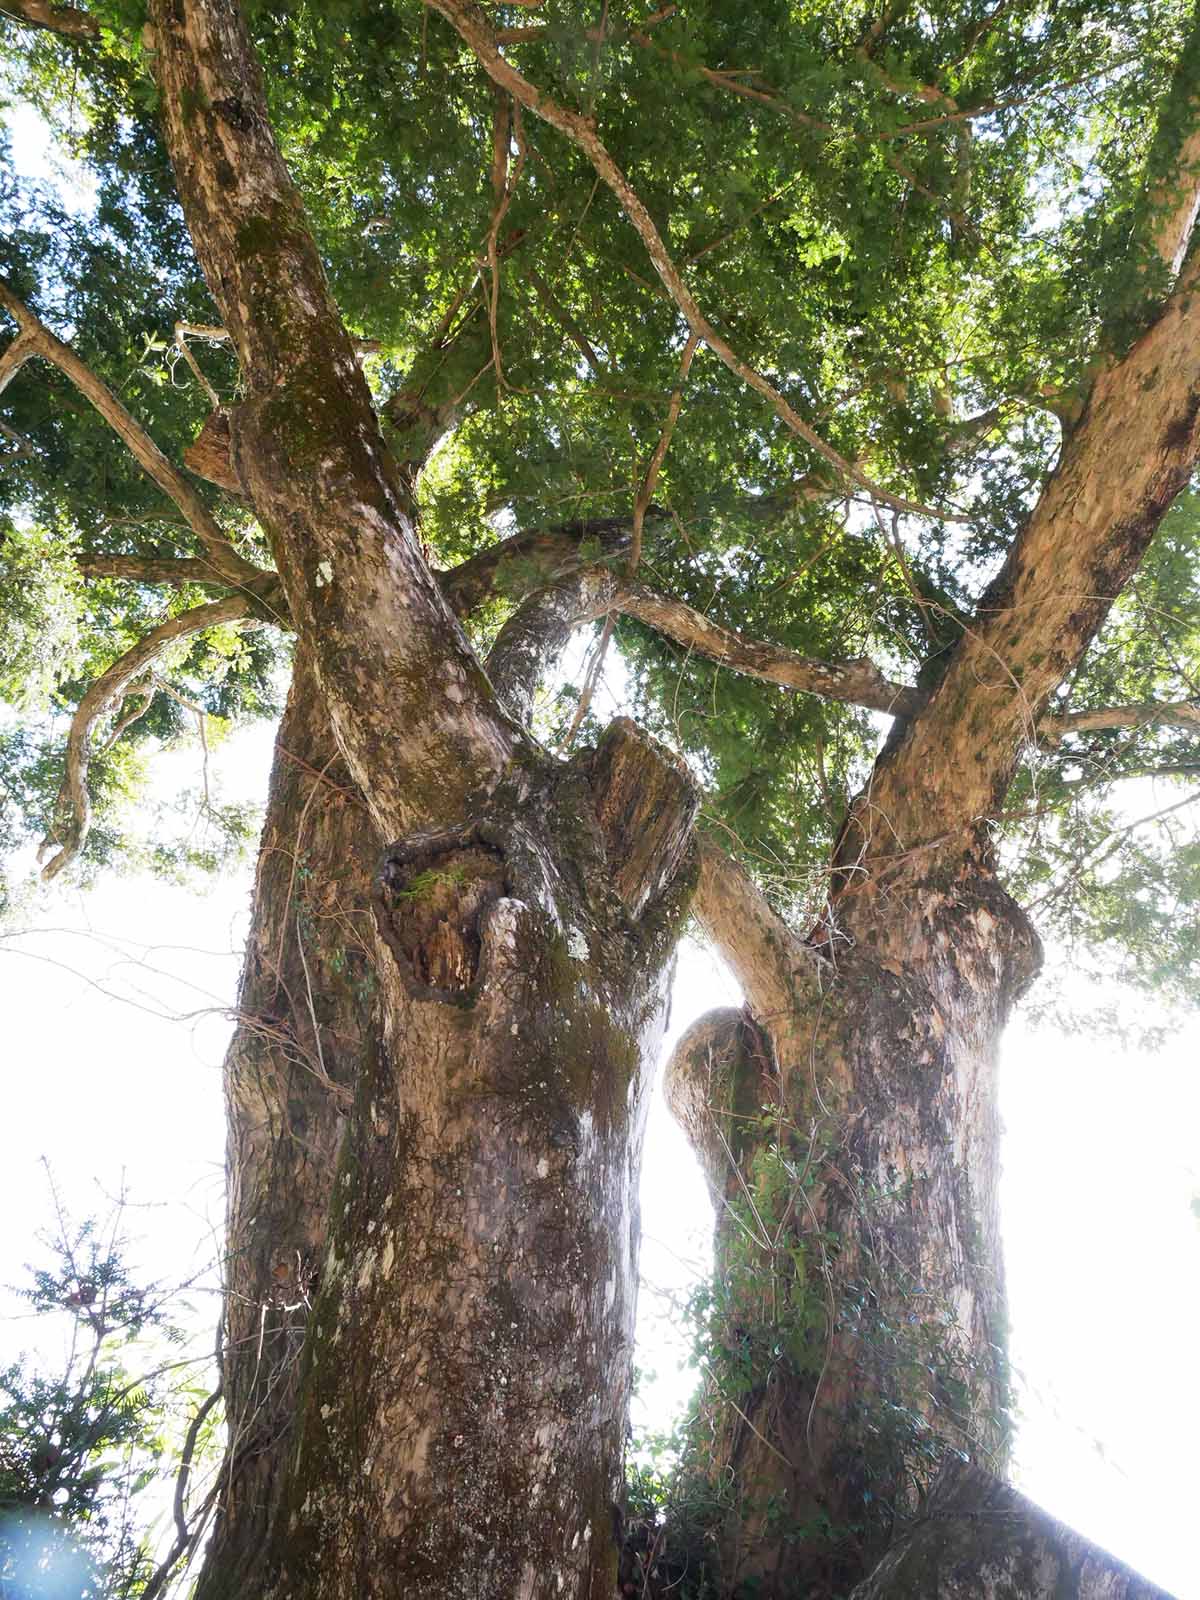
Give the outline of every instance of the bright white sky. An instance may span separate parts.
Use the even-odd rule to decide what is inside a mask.
[[[1195,1554],[1195,1440],[1200,1434],[1200,1230],[1190,1202],[1200,1191],[1200,1026],[1192,1025],[1158,1054],[1121,1052],[1103,1041],[1030,1030],[1017,1021],[1006,1042],[1000,1079],[1005,1126],[1003,1205],[1015,1361],[1023,1392],[1016,1479],[1030,1495],[1183,1600],[1200,1600],[1200,1565]],[[198,894],[147,880],[109,880],[85,898],[66,885],[47,894],[25,921],[26,935],[0,944],[0,992],[7,1063],[0,1176],[0,1285],[13,1283],[38,1252],[32,1236],[47,1220],[49,1198],[39,1158],[48,1156],[64,1199],[79,1214],[103,1212],[123,1180],[131,1194],[139,1261],[149,1276],[182,1283],[218,1255],[223,1207],[223,1110],[220,1070],[247,919],[249,871]],[[665,1426],[692,1390],[676,1313],[665,1296],[683,1291],[703,1269],[712,1219],[702,1180],[685,1143],[659,1102],[651,1122],[643,1199],[643,1316],[638,1361],[660,1375],[644,1392],[639,1420]],[[702,951],[684,951],[673,1004],[672,1036],[713,1005],[739,1001],[729,977]],[[235,737],[215,764],[223,799],[263,797],[270,738],[260,729]],[[18,162],[31,176],[47,174],[45,143],[35,118],[15,117]],[[167,756],[164,793],[199,775],[199,751]],[[30,1323],[0,1321],[0,1362],[33,1339]]]

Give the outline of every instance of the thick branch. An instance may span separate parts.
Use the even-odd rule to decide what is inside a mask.
[[[87,777],[92,730],[171,643],[222,625],[257,625],[252,598],[238,593],[172,617],[148,633],[107,669],[87,690],[73,718],[67,744],[66,769],[55,817],[66,819],[43,840],[41,855],[56,843],[60,850],[43,866],[42,878],[53,879],[77,857],[90,831],[92,813]]]
[[[63,372],[121,438],[145,472],[179,508],[206,553],[213,575],[230,584],[244,585],[264,578],[261,570],[237,554],[194,490],[117,398],[68,345],[59,339],[7,286],[0,281],[0,304],[16,321],[23,337],[29,337],[32,354],[39,355]]]
[[[0,7],[0,18],[7,16],[22,24],[52,31],[69,38],[96,38],[99,34],[99,23],[93,18],[72,6],[50,4],[45,0],[2,0]]]
[[[1200,22],[1196,23],[1184,45],[1160,116],[1154,144],[1149,159],[1149,243],[1173,280],[1177,276],[1188,249],[1200,207]]]
[[[659,595],[640,584],[623,582],[613,601],[615,609],[656,629],[685,647],[738,672],[785,687],[894,714],[911,715],[922,703],[918,691],[887,680],[869,658],[827,661],[801,655],[778,645],[749,640],[718,625],[684,602]]]
[[[233,465],[269,537],[296,627],[310,647],[338,740],[385,836],[400,837],[434,816],[447,820],[500,779],[520,742],[429,573],[411,522],[408,489],[383,437],[353,347],[332,298],[301,200],[272,135],[258,63],[236,0],[153,0],[151,20],[166,139],[191,237],[238,357],[248,394],[233,413]]]
[[[11,342],[0,357],[0,394],[4,390],[29,359],[38,354],[37,342],[32,333],[22,329]]]
[[[888,680],[868,657],[828,661],[802,655],[777,644],[749,639],[721,626],[681,600],[665,596],[602,567],[581,565],[580,547],[588,538],[603,538],[617,556],[626,548],[630,519],[614,518],[602,523],[575,524],[513,536],[439,577],[446,597],[459,615],[466,615],[494,593],[529,593],[531,571],[552,581],[530,595],[501,630],[487,668],[503,700],[527,713],[534,691],[574,627],[610,611],[635,618],[694,653],[734,671],[787,689],[904,717],[915,717],[928,700],[923,690]],[[1200,705],[1182,701],[1108,707],[1075,712],[1048,712],[1037,720],[1036,735],[1051,745],[1067,734],[1156,725],[1200,729]]]
[[[533,572],[544,586],[595,559],[595,546],[607,558],[627,552],[631,535],[630,515],[601,519],[585,519],[548,528],[523,531],[486,548],[454,568],[436,575],[448,604],[459,617],[467,617],[494,595],[526,594],[531,586],[528,576]]]
[[[164,584],[180,587],[192,584],[213,586],[221,582],[214,574],[210,562],[193,558],[158,558],[135,555],[107,555],[80,553],[75,558],[78,569],[85,578],[113,578],[151,585]]]
[[[726,1113],[739,1113],[744,1095],[740,1094],[744,1080],[753,1075],[745,1070],[752,1057],[756,1031],[741,1008],[720,1008],[703,1014],[679,1039],[663,1071],[663,1093],[669,1110],[685,1134],[699,1160],[715,1207],[721,1207],[731,1175],[731,1155],[736,1160],[737,1126]],[[759,1090],[743,1108],[754,1127],[765,1095]]]
[[[704,342],[735,375],[765,398],[787,427],[834,467],[844,479],[865,489],[882,503],[901,511],[944,519],[946,514],[896,496],[881,488],[817,434],[763,375],[741,358],[705,317],[669,253],[651,215],[598,136],[594,120],[569,110],[535,87],[502,56],[494,33],[483,14],[468,0],[425,0],[426,4],[446,18],[475,53],[492,80],[575,144],[587,156],[601,180],[613,191],[643,243],[664,286],[697,338]]]
[[[1196,127],[1189,135],[1180,148],[1176,173],[1172,180],[1164,180],[1157,188],[1154,204],[1156,215],[1152,241],[1154,250],[1173,280],[1183,263],[1200,208],[1200,127]]]
[[[838,860],[862,868],[844,881],[859,891],[886,858],[934,868],[941,841],[968,842],[977,824],[996,814],[1023,746],[1038,738],[1050,697],[1080,660],[1200,456],[1200,299],[1184,286],[1128,354],[1102,371],[1093,384],[1086,412],[1066,441],[1060,463],[926,703],[901,740],[883,754],[843,841]]]
[[[1177,702],[1136,704],[1095,709],[1045,716],[1039,725],[1042,735],[1052,740],[1069,733],[1083,733],[1116,729],[1136,729],[1149,726],[1164,726],[1181,728],[1190,731],[1200,731],[1200,702]]]
[[[536,591],[514,611],[499,634],[486,661],[487,672],[502,702],[522,725],[529,721],[537,688],[557,660],[579,622],[606,610],[615,587],[612,575],[602,568],[588,567]]]
[[[744,869],[707,837],[700,845],[700,873],[692,909],[703,930],[732,970],[756,1019],[766,1023],[797,1008],[799,993],[812,982],[812,953],[774,910]]]

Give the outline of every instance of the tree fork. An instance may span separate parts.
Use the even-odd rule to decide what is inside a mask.
[[[377,966],[385,1020],[366,1050],[331,1210],[328,1252],[310,1319],[301,1392],[301,1426],[285,1517],[275,1527],[272,1596],[573,1596],[607,1600],[613,1585],[637,1267],[636,1177],[655,1050],[665,1017],[665,972],[692,887],[684,859],[697,797],[681,767],[627,723],[616,723],[599,747],[552,773],[515,813],[388,848],[375,903],[390,925]],[[659,821],[654,848],[644,849],[644,805]]]

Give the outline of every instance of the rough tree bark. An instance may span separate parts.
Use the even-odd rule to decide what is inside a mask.
[[[727,1363],[710,1384],[692,1464],[702,1481],[733,1485],[731,1501],[697,1549],[715,1554],[725,1588],[775,1596],[840,1594],[871,1571],[900,1518],[912,1513],[949,1451],[1002,1465],[1004,1438],[1004,1291],[996,1199],[998,1160],[994,1061],[1010,1007],[1039,966],[1037,935],[999,881],[989,832],[1022,749],[1036,738],[1051,696],[1080,659],[1200,455],[1200,309],[1194,260],[1147,330],[1120,359],[1107,357],[1033,513],[921,708],[898,724],[851,812],[834,854],[828,909],[807,940],[788,930],[729,868],[707,861],[696,909],[743,983],[751,1020],[714,1015],[683,1041],[670,1068],[674,1102],[705,1162],[718,1205]],[[735,1382],[741,1364],[754,1373],[749,1387]],[[684,1547],[664,1574],[696,1555]]]
[[[226,0],[162,1],[151,10],[167,141],[192,235],[241,364],[247,395],[230,416],[233,469],[270,538],[291,615],[349,776],[385,846],[370,886],[372,1015],[346,1039],[359,1053],[322,1260],[310,1258],[318,1181],[294,1252],[309,1301],[300,1376],[284,1375],[275,1392],[295,1386],[296,1435],[286,1457],[244,1453],[244,1512],[232,1495],[200,1588],[208,1595],[246,1592],[248,1559],[255,1592],[281,1595],[598,1596],[612,1590],[637,1257],[635,1189],[648,1079],[664,1008],[664,977],[691,886],[685,862],[697,795],[681,766],[625,723],[569,763],[551,762],[505,713],[422,558],[405,477],[386,445],[265,115],[259,74],[236,6]],[[289,1171],[299,1159],[296,1130],[283,1120],[277,1072],[263,1112],[239,1098],[234,1121],[268,1152],[285,1136]],[[271,1428],[271,1406],[251,1365],[233,1399],[246,1424]],[[294,913],[265,882],[260,912],[267,944]],[[261,1323],[267,1265],[254,1243],[242,1255]],[[323,1171],[335,1135],[326,1121],[319,1152]],[[234,1096],[255,1077],[234,1061]]]
[[[362,1053],[370,1036],[375,1002],[370,887],[381,844],[341,759],[305,651],[300,648],[278,739],[260,853],[236,1026],[225,1069],[228,1138],[226,1296],[222,1373],[229,1441],[215,1531],[201,1594],[262,1593],[264,1556],[285,1485],[304,1334],[326,1247],[326,1222],[337,1161]]]
[[[245,396],[208,436],[197,464],[246,497],[269,537],[299,651],[272,784],[236,1038],[228,1062],[230,1209],[226,1381],[231,1433],[218,1526],[198,1585],[200,1597],[609,1597],[617,1581],[617,1523],[637,1259],[636,1183],[650,1066],[663,1023],[665,973],[696,877],[698,915],[741,979],[748,1009],[703,1019],[675,1053],[670,1088],[720,1207],[718,1346],[688,1471],[715,1491],[693,1540],[678,1534],[626,1583],[675,1591],[704,1563],[722,1595],[901,1595],[956,1566],[959,1593],[999,1592],[993,1578],[1049,1594],[1077,1553],[1007,1500],[1008,1552],[962,1532],[999,1494],[986,1479],[951,1473],[881,1566],[886,1545],[949,1458],[1003,1459],[1003,1291],[996,1212],[995,1052],[1009,1010],[1039,962],[1036,934],[998,881],[988,831],[1023,745],[1046,730],[1049,699],[1080,657],[1197,459],[1200,442],[1200,304],[1192,265],[1134,348],[1104,362],[1037,508],[931,692],[889,685],[869,662],[816,663],[742,640],[635,584],[565,562],[552,534],[539,547],[552,582],[512,617],[484,673],[455,618],[493,587],[501,550],[436,583],[413,529],[412,478],[448,415],[396,413],[412,447],[388,448],[269,124],[257,65],[235,0],[151,0],[151,46],[184,214],[241,369]],[[617,606],[756,676],[904,714],[837,843],[827,912],[807,938],[787,927],[731,862],[689,844],[697,800],[686,771],[626,721],[568,762],[552,761],[521,726],[544,664],[582,615]],[[848,480],[865,482],[717,337],[691,299],[641,203],[584,120],[563,114],[506,64],[479,13],[455,0],[434,0],[498,82],[584,149],[643,235],[665,285],[701,336]],[[1183,260],[1200,188],[1160,182],[1157,252],[1173,274]],[[71,352],[23,323],[5,373],[37,353],[65,362]],[[26,20],[82,35],[90,29],[72,8],[25,4]]]
[[[1051,1597],[1055,1600],[1171,1600],[1162,1591],[980,1469],[954,1460],[943,1472],[920,1518],[902,1537],[867,1581],[854,1590],[851,1600],[1000,1600],[1010,1597]]]

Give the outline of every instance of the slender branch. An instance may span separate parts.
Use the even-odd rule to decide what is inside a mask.
[[[681,408],[683,388],[699,343],[698,335],[691,333],[686,341],[681,360],[677,384],[670,399],[666,420],[635,498],[632,520],[630,550],[626,571],[631,578],[640,563],[644,520],[652,500],[653,493]],[[565,737],[565,746],[571,745],[590,708],[614,629],[615,613],[609,611],[573,717]]]
[[[224,1387],[220,1382],[197,1409],[187,1431],[176,1477],[173,1499],[173,1511],[178,1537],[180,1551],[185,1548],[190,1536],[186,1513],[186,1495],[193,1457],[201,1429],[205,1420],[222,1397]]]
[[[593,121],[564,107],[536,87],[505,59],[497,46],[494,32],[481,12],[468,0],[423,0],[426,4],[446,18],[471,48],[493,81],[575,144],[589,158],[599,178],[612,190],[645,246],[661,282],[693,331],[739,379],[765,398],[787,427],[834,467],[843,478],[863,488],[894,509],[941,520],[956,520],[943,511],[933,509],[883,490],[814,431],[764,375],[741,358],[705,317],[671,256],[647,208],[602,143]]]
[[[234,549],[193,488],[116,397],[67,344],[60,340],[4,283],[0,281],[0,304],[16,321],[23,337],[27,335],[33,348],[31,352],[50,362],[67,376],[120,437],[146,473],[179,508],[207,555],[214,575],[224,581],[241,585],[263,578],[263,571],[244,559]]]
[[[578,703],[564,738],[564,746],[569,749],[590,709],[595,692],[600,679],[615,624],[615,612],[610,609],[605,617],[603,628],[585,677]]]
[[[171,643],[222,625],[258,625],[252,597],[236,594],[187,611],[166,620],[143,637],[106,670],[86,691],[74,716],[68,738],[65,774],[55,815],[69,819],[61,829],[55,827],[42,843],[39,859],[56,843],[60,849],[42,868],[43,879],[52,879],[73,861],[83,847],[90,830],[92,811],[87,779],[92,730]]]
[[[0,7],[0,18],[7,17],[21,24],[55,32],[65,37],[77,39],[93,39],[99,36],[99,23],[84,12],[72,6],[51,4],[44,0],[2,0]]]
[[[148,584],[165,584],[179,586],[193,584],[213,586],[220,581],[214,576],[211,563],[195,558],[158,558],[135,555],[111,555],[83,553],[76,554],[75,561],[80,573],[87,578],[113,578]]]
[[[215,343],[229,343],[232,339],[230,332],[223,326],[177,323],[175,329],[177,338],[196,338]],[[383,341],[376,339],[352,337],[351,342],[356,352],[361,355],[379,353],[383,348]]]
[[[191,325],[178,321],[175,326],[175,344],[201,388],[205,393],[212,408],[218,410],[221,404],[219,396],[199,365],[188,343],[188,335],[196,335],[198,330]]]
[[[726,629],[679,600],[659,594],[639,584],[609,578],[614,592],[608,597],[598,583],[588,591],[594,605],[607,603],[617,612],[635,618],[691,650],[734,671],[796,691],[905,717],[916,716],[928,698],[923,691],[888,680],[868,658],[826,661],[797,654],[781,646],[750,639]],[[1036,728],[1042,739],[1053,746],[1066,734],[1163,725],[1200,732],[1200,702],[1181,701],[1127,705],[1043,715]]]
[[[526,160],[526,149],[521,120],[521,107],[496,86],[494,90],[496,100],[493,123],[493,152],[492,181],[494,206],[487,236],[486,259],[489,275],[488,313],[494,375],[498,394],[508,387],[505,380],[498,328],[498,319],[501,281],[500,277],[499,230],[516,194]],[[510,172],[509,149],[511,141],[517,145],[517,161]]]
[[[681,409],[683,391],[699,342],[699,336],[693,331],[687,339],[682,353],[676,385],[670,397],[666,419],[635,499],[627,573],[632,578],[640,562],[644,521],[646,513],[652,501],[659,474],[673,435]]]
[[[1043,736],[1055,742],[1067,733],[1082,733],[1115,729],[1136,729],[1148,726],[1166,726],[1182,728],[1191,731],[1200,731],[1200,703],[1186,701],[1136,704],[1065,713],[1047,714],[1040,722],[1039,729]]]
[[[606,377],[610,375],[608,366],[601,358],[584,330],[574,317],[560,304],[551,287],[535,268],[528,268],[526,275],[544,309],[560,325],[583,355],[589,366],[597,376]]]

